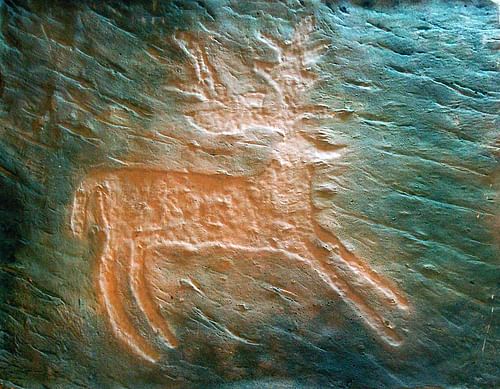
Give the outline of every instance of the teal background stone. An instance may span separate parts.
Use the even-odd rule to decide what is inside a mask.
[[[449,387],[492,388],[500,385],[498,307],[499,257],[499,98],[500,28],[495,5],[489,1],[287,1],[138,1],[76,2],[8,1],[1,2],[0,65],[0,386],[27,388],[287,387],[382,388]],[[277,315],[262,326],[268,340],[258,351],[241,345],[231,358],[201,336],[189,338],[199,351],[190,360],[175,351],[161,367],[146,364],[120,350],[99,310],[95,295],[93,249],[67,236],[68,212],[74,191],[85,174],[98,166],[113,167],[130,157],[159,166],[163,156],[173,152],[171,146],[150,141],[158,114],[191,137],[189,125],[179,112],[190,103],[162,88],[172,80],[182,79],[186,57],[168,40],[176,30],[201,33],[207,28],[226,37],[226,49],[240,54],[244,62],[260,51],[256,31],[288,40],[300,19],[314,15],[319,35],[331,45],[316,67],[320,80],[311,93],[311,100],[346,114],[320,122],[335,142],[347,145],[347,156],[339,163],[330,183],[337,188],[324,202],[336,221],[334,229],[340,238],[405,291],[414,308],[406,324],[406,343],[398,350],[385,350],[338,300],[324,300],[318,315],[296,332],[291,315]],[[161,62],[147,53],[150,48],[161,52]]]

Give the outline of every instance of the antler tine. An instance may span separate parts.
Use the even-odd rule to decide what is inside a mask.
[[[261,33],[257,34],[257,39],[263,43],[269,48],[276,53],[278,61],[279,62],[283,61],[282,60],[282,43],[277,40],[273,37],[269,35]]]
[[[302,45],[309,40],[310,36],[315,30],[316,22],[314,16],[309,16],[300,21],[295,29],[294,35],[292,39],[292,43]]]
[[[264,68],[260,66],[254,65],[253,71],[263,79],[271,88],[275,93],[277,99],[281,107],[285,107],[286,105],[285,101],[284,101],[282,93],[282,89],[277,81],[273,79],[269,72],[267,72]]]
[[[207,62],[208,61],[205,47],[198,42],[193,42],[194,49],[196,52],[196,56],[198,64],[200,71],[200,76],[199,81],[202,86],[207,91],[211,98],[215,98],[217,94],[212,73]]]
[[[313,34],[317,31],[316,26],[316,21],[315,17],[311,16],[298,23],[296,30],[292,40],[291,49],[292,50],[296,47],[304,47],[304,49],[300,55],[302,64],[307,66],[315,63],[330,46],[330,42],[325,39],[317,39],[315,40],[311,39]]]
[[[201,55],[200,60],[202,64],[202,67],[206,74],[207,80],[212,92],[212,96],[219,104],[225,105],[223,101],[223,94],[227,95],[227,89],[223,82],[220,79],[216,67],[212,64],[208,54],[207,49],[204,45],[198,45],[198,48]]]
[[[182,51],[189,59],[192,65],[196,77],[198,81],[193,87],[203,96],[205,100],[213,99],[217,99],[217,92],[215,88],[212,72],[210,69],[211,65],[207,63],[208,59],[205,48],[199,43],[197,39],[186,39],[178,36],[182,34],[189,38],[190,35],[186,33],[179,33],[174,35],[174,41]]]
[[[315,64],[328,50],[331,46],[331,42],[325,39],[317,39],[319,40],[312,41],[309,46],[305,53],[304,57],[307,55],[308,58],[303,58],[304,65],[309,66]]]
[[[182,33],[175,33],[173,39],[174,41],[181,50],[190,60],[193,66],[193,68],[198,79],[199,80],[201,80],[201,74],[199,66],[197,59],[191,52],[188,48],[185,41],[181,38],[178,36]]]
[[[236,105],[236,100],[229,94],[226,86],[219,77],[217,68],[213,64],[206,46],[207,42],[206,35],[200,36],[184,32],[179,32],[174,35],[173,41],[187,57],[192,66],[196,82],[189,86],[182,85],[178,88],[167,88],[186,95],[193,95],[198,97],[203,105],[195,107],[190,112],[186,112],[186,117],[189,117],[189,123],[199,129],[203,128],[205,131],[209,131],[210,123],[206,114],[204,119],[200,113],[201,111],[210,112],[229,108],[232,104]]]

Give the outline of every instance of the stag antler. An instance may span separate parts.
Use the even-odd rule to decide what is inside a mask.
[[[192,104],[184,113],[193,126],[211,133],[229,133],[240,132],[252,127],[266,127],[284,130],[290,130],[297,121],[307,117],[332,116],[332,112],[326,107],[315,104],[305,104],[304,94],[311,89],[319,77],[311,68],[321,57],[328,47],[328,42],[323,39],[311,39],[315,30],[313,18],[308,18],[299,24],[291,40],[284,42],[263,33],[257,34],[257,39],[275,54],[275,61],[253,60],[252,76],[249,82],[254,84],[254,90],[246,93],[235,93],[228,80],[221,75],[221,70],[216,64],[215,56],[220,54],[215,46],[214,54],[207,51],[208,40],[204,41],[191,33],[180,32],[175,35],[174,41],[190,62],[192,71],[193,84],[189,86],[177,85],[168,89],[197,99],[199,103]],[[258,81],[264,81],[264,87]]]

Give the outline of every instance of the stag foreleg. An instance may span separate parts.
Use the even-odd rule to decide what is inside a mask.
[[[387,343],[396,347],[402,343],[402,338],[387,315],[380,312],[395,311],[405,314],[409,309],[409,303],[402,293],[386,279],[380,275],[354,254],[346,248],[339,238],[315,223],[314,228],[315,234],[319,241],[309,244],[309,248],[313,253],[318,262],[319,270],[328,284],[350,305],[358,312],[367,325],[371,328]],[[375,300],[380,299],[380,304]]]

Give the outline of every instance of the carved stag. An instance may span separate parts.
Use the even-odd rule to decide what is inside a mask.
[[[185,113],[188,121],[209,139],[225,139],[229,144],[250,131],[269,135],[273,154],[264,168],[253,176],[218,173],[208,174],[191,171],[175,171],[149,166],[138,166],[115,169],[99,169],[89,173],[76,191],[71,218],[71,232],[82,238],[92,229],[97,243],[97,282],[99,293],[114,334],[137,354],[150,361],[157,361],[161,354],[137,328],[133,313],[138,311],[146,324],[171,348],[177,347],[180,341],[171,325],[152,296],[144,269],[155,248],[160,247],[169,252],[210,255],[228,253],[242,260],[249,260],[254,256],[266,255],[285,261],[306,263],[332,291],[342,298],[383,342],[396,347],[403,339],[388,319],[393,311],[408,312],[409,304],[401,291],[345,246],[341,240],[317,221],[319,211],[313,203],[313,176],[317,165],[330,163],[342,156],[343,146],[320,142],[302,125],[305,120],[334,114],[327,107],[305,103],[305,94],[314,84],[317,77],[311,69],[327,45],[321,40],[313,42],[314,23],[307,19],[297,27],[294,37],[289,43],[259,34],[259,40],[276,54],[276,62],[271,64],[255,60],[252,69],[253,74],[267,89],[250,93],[237,93],[229,89],[218,73],[217,66],[200,39],[185,33],[176,33],[174,41],[191,63],[194,81],[190,87],[175,85],[169,89],[180,94],[197,96],[200,106]]]

